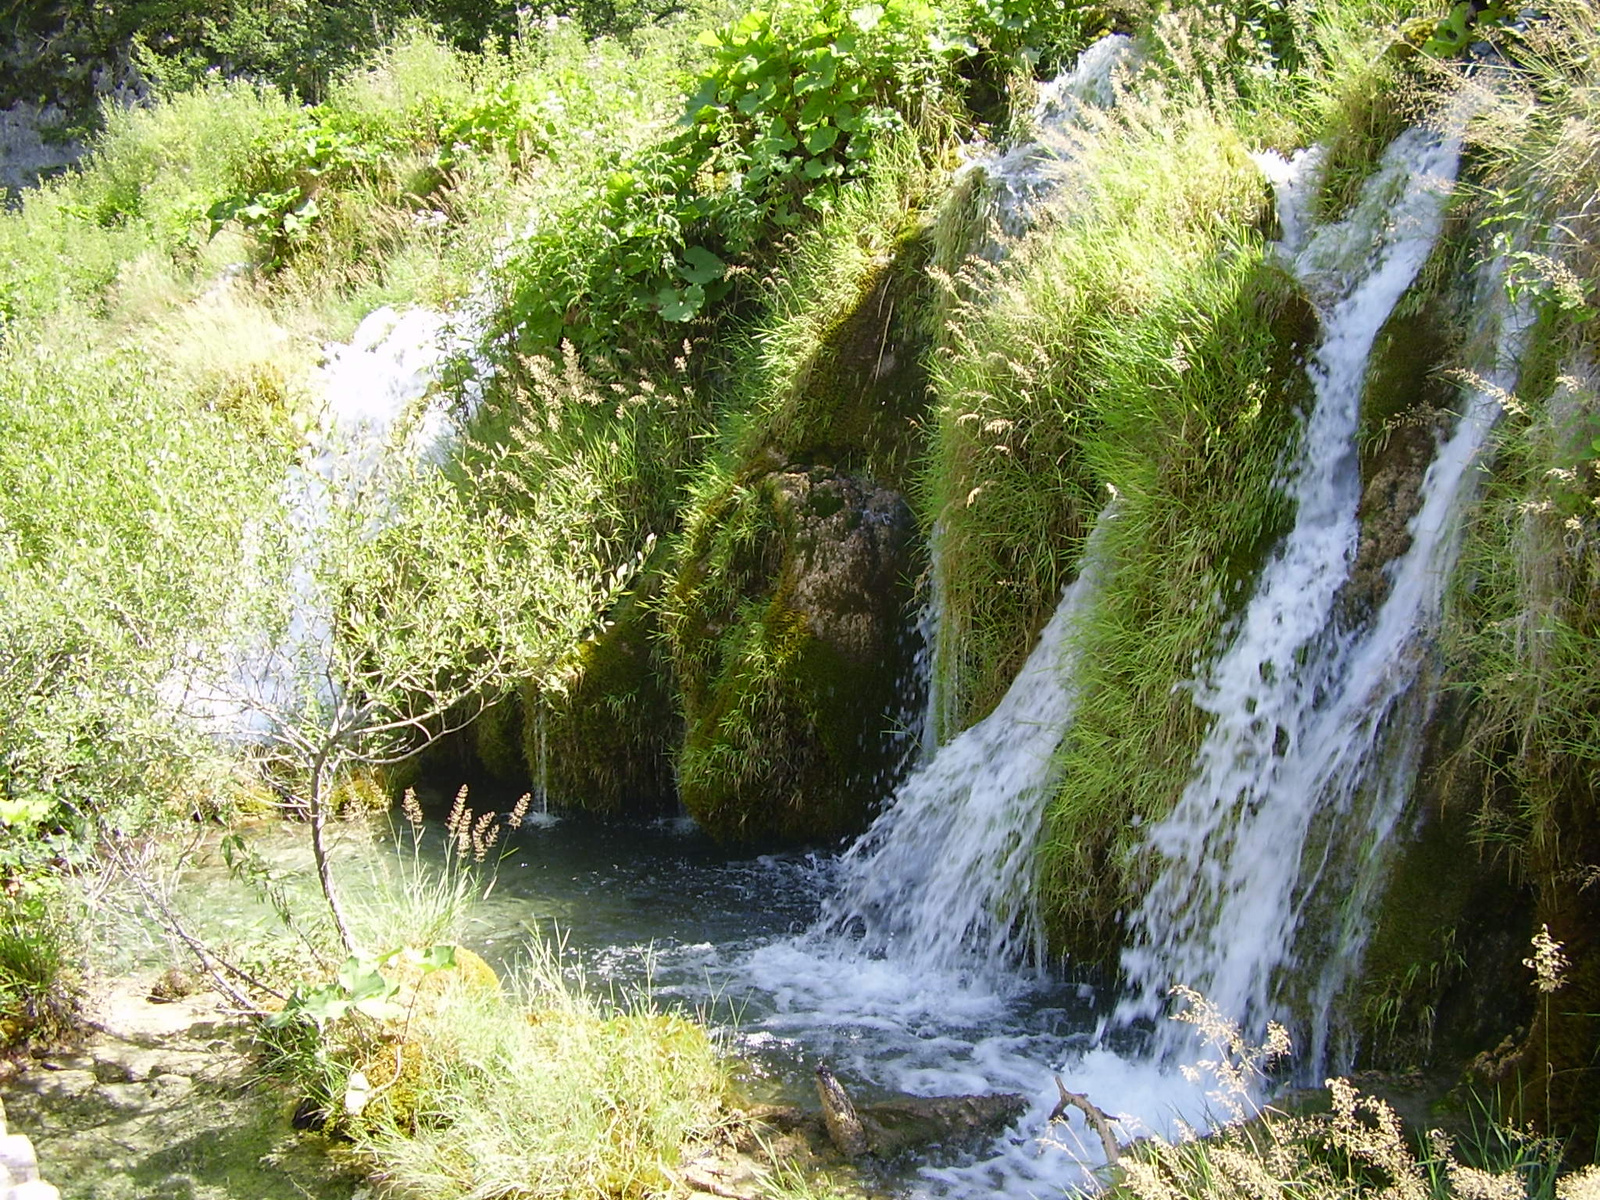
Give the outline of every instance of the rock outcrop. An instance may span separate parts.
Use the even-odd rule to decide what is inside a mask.
[[[901,752],[895,734],[899,679],[910,659],[907,633],[914,520],[901,495],[870,480],[815,466],[781,467],[732,485],[692,537],[668,607],[679,615],[670,629],[687,730],[679,764],[680,796],[687,811],[712,835],[724,840],[821,839],[843,836],[865,825],[871,803],[886,793]]]

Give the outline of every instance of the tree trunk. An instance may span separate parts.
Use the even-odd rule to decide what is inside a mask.
[[[319,883],[329,908],[342,947],[346,955],[354,953],[355,946],[338,895],[326,849],[324,834],[327,816],[323,796],[323,780],[326,770],[326,757],[320,753],[312,765],[309,793],[312,845]]]

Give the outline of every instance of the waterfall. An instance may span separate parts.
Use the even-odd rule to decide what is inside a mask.
[[[1383,875],[1374,865],[1404,812],[1432,696],[1418,684],[1456,543],[1454,520],[1471,465],[1496,415],[1492,387],[1474,396],[1425,476],[1409,549],[1387,569],[1388,594],[1371,618],[1352,622],[1336,604],[1357,550],[1360,483],[1355,438],[1368,361],[1376,336],[1435,244],[1460,150],[1457,141],[1414,130],[1395,140],[1347,220],[1313,229],[1304,210],[1319,155],[1263,162],[1281,200],[1284,258],[1321,311],[1324,336],[1307,369],[1316,395],[1288,486],[1297,507],[1294,528],[1263,572],[1226,651],[1194,689],[1195,703],[1216,718],[1196,758],[1192,779],[1172,813],[1148,832],[1147,845],[1156,876],[1131,924],[1133,939],[1122,960],[1131,988],[1118,1017],[1155,1017],[1172,982],[1193,986],[1252,1031],[1276,1015],[1286,977],[1298,973],[1313,1039],[1298,1061],[1307,1078],[1319,1078],[1328,1065],[1331,1004],[1359,964],[1369,902]],[[1501,331],[1514,340],[1518,321]]]
[[[1072,69],[1042,85],[1029,119],[1034,137],[1002,153],[991,151],[975,154],[964,169],[982,169],[989,186],[989,198],[994,218],[1003,234],[1012,238],[1022,237],[1036,224],[1045,206],[1067,179],[1060,162],[1072,153],[1071,131],[1083,121],[1086,109],[1111,107],[1117,100],[1117,73],[1128,70],[1135,57],[1134,42],[1123,34],[1107,34],[1082,51]],[[1004,244],[992,241],[979,252],[994,260],[1004,256]]]
[[[1044,961],[1043,938],[1036,911],[1033,864],[1056,751],[1071,719],[1075,698],[1076,624],[1097,598],[1104,570],[1103,531],[1113,518],[1114,503],[1102,513],[1084,553],[1077,578],[1068,587],[1027,661],[992,714],[940,748],[900,788],[887,809],[841,859],[837,891],[825,907],[820,927],[851,942],[859,935],[856,952],[891,956],[938,969],[1007,969],[1025,960]]]
[[[459,397],[435,392],[445,362],[472,351],[478,327],[471,315],[456,322],[431,310],[382,307],[367,315],[346,344],[331,346],[313,381],[323,400],[319,420],[282,485],[283,530],[257,530],[246,550],[241,582],[246,604],[268,612],[278,633],[225,649],[220,670],[215,659],[200,658],[168,684],[174,706],[224,737],[251,739],[271,732],[271,714],[290,712],[307,703],[331,703],[335,685],[328,673],[333,634],[330,603],[318,579],[319,546],[340,505],[380,528],[407,473],[442,464],[475,409],[479,393],[473,384]],[[261,548],[280,532],[286,547],[287,572],[281,574]]]
[[[1034,227],[1048,202],[1067,180],[1061,161],[1072,153],[1070,131],[1082,123],[1087,109],[1111,107],[1117,99],[1116,75],[1129,68],[1134,56],[1133,40],[1122,34],[1107,34],[1082,51],[1072,68],[1042,85],[1028,122],[1035,136],[1002,152],[978,144],[967,151],[969,157],[957,174],[980,171],[984,177],[985,199],[993,224],[1005,238],[1020,238]],[[939,660],[949,652],[940,639],[959,635],[943,626],[944,569],[941,522],[935,522],[929,537],[928,593],[917,615],[916,627],[922,646],[914,666],[925,703],[916,720],[914,749],[925,758],[933,754],[952,729],[957,699]],[[992,237],[976,249],[980,257],[999,261],[1007,253],[1006,241]]]

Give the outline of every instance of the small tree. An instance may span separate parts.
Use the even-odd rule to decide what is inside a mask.
[[[363,465],[359,485],[317,486],[294,494],[298,507],[280,527],[286,532],[255,554],[263,579],[288,579],[289,589],[253,584],[240,589],[238,624],[255,632],[225,678],[197,670],[209,682],[187,690],[190,706],[214,718],[227,713],[261,762],[291,777],[308,817],[317,875],[340,940],[348,952],[355,947],[329,862],[325,835],[332,784],[354,767],[395,764],[475,719],[513,683],[543,675],[594,629],[638,566],[602,532],[614,528],[601,485],[579,466],[551,472],[542,446],[528,427],[520,423],[494,448],[478,447],[449,473],[397,453]]]

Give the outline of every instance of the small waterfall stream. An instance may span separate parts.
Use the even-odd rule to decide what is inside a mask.
[[[1475,395],[1425,476],[1408,550],[1387,568],[1388,593],[1374,615],[1352,619],[1337,603],[1357,550],[1360,483],[1355,441],[1367,363],[1376,336],[1428,255],[1439,230],[1459,151],[1455,141],[1415,130],[1396,139],[1348,220],[1312,230],[1303,210],[1316,155],[1263,164],[1278,186],[1285,233],[1284,254],[1323,313],[1324,336],[1309,369],[1316,397],[1290,487],[1298,506],[1295,528],[1263,573],[1231,644],[1195,691],[1195,703],[1216,717],[1181,801],[1146,839],[1159,873],[1132,923],[1134,941],[1123,957],[1131,989],[1119,1017],[1154,1017],[1173,982],[1192,986],[1256,1032],[1269,1017],[1285,1018],[1282,995],[1295,995],[1296,1023],[1309,1036],[1296,1065],[1310,1081],[1343,1064],[1330,1062],[1335,1000],[1357,971],[1387,848],[1408,801],[1432,694],[1422,686],[1428,636],[1456,547],[1454,516],[1496,409],[1489,393]],[[1169,1031],[1161,1049],[1175,1054]]]
[[[267,567],[247,547],[242,584],[272,609],[276,634],[226,652],[220,674],[215,661],[193,664],[188,678],[174,678],[170,688],[174,705],[225,737],[253,738],[267,730],[273,713],[287,713],[306,703],[330,703],[333,684],[326,669],[331,657],[331,605],[318,580],[319,546],[338,506],[346,506],[362,520],[381,524],[394,494],[408,473],[443,463],[475,408],[480,393],[473,383],[456,395],[431,394],[447,360],[475,349],[478,323],[471,313],[454,319],[430,310],[381,307],[362,320],[347,343],[331,346],[312,383],[322,400],[319,420],[281,486],[286,555]]]
[[[886,810],[840,860],[836,893],[825,905],[821,926],[824,936],[835,937],[851,954],[884,955],[940,969],[1005,969],[1045,959],[1035,903],[1032,864],[1056,751],[1072,717],[1076,652],[1072,639],[1076,620],[1097,598],[1103,572],[1102,528],[1113,518],[1114,503],[1102,513],[1084,554],[1078,577],[1068,588],[1026,662],[993,713],[943,746],[902,785]]]
[[[1375,639],[1396,649],[1395,623],[1410,629],[1415,615],[1388,604],[1372,623],[1346,630],[1334,604],[1356,554],[1360,481],[1355,442],[1369,356],[1376,336],[1433,248],[1460,147],[1414,129],[1396,139],[1347,220],[1311,230],[1303,213],[1310,155],[1278,176],[1285,231],[1301,241],[1283,246],[1285,256],[1322,314],[1323,338],[1308,369],[1316,396],[1288,487],[1298,509],[1293,530],[1262,574],[1231,645],[1195,690],[1195,704],[1216,717],[1180,803],[1147,837],[1160,871],[1132,923],[1135,941],[1123,958],[1132,989],[1121,1016],[1156,1015],[1174,981],[1194,987],[1247,1027],[1259,1030],[1270,1012],[1277,972],[1289,961],[1301,910],[1317,872],[1302,869],[1318,818],[1348,812],[1361,792],[1387,708],[1406,690],[1398,670],[1358,675],[1354,662]],[[1380,835],[1393,821],[1404,789],[1379,786],[1364,817],[1344,818],[1343,843],[1356,826]],[[1415,539],[1410,555],[1427,555],[1426,538]]]

